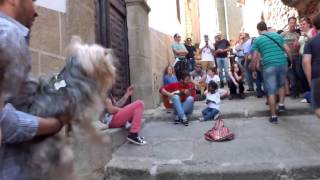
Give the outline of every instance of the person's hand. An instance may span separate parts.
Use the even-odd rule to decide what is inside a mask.
[[[128,87],[126,93],[126,94],[128,97],[132,95],[134,91],[134,86],[132,85]]]
[[[186,96],[190,96],[191,95],[191,91],[189,89],[185,89],[183,92]]]
[[[239,87],[239,84],[237,83],[235,83],[236,87]]]

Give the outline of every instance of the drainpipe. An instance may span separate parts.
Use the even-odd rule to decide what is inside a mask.
[[[229,38],[229,31],[228,16],[228,11],[227,4],[226,0],[224,0],[224,8],[225,12],[224,10],[225,14],[225,17],[226,31],[227,40],[231,40]]]

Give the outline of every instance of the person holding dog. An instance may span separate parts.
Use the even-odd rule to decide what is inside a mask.
[[[33,139],[37,136],[49,136],[59,132],[68,121],[68,117],[54,118],[42,118],[18,111],[12,104],[5,102],[10,98],[14,97],[22,93],[24,85],[28,78],[31,67],[31,54],[28,45],[28,40],[31,26],[37,15],[34,6],[34,0],[0,0],[0,86],[0,159],[0,179],[22,179],[26,180],[30,179],[27,173],[19,162],[23,161],[28,154],[21,149],[19,145],[27,142]]]

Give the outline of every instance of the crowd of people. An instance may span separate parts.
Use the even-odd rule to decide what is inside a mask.
[[[202,121],[213,120],[219,116],[221,99],[228,97],[232,99],[237,97],[244,99],[245,83],[248,87],[247,91],[256,91],[257,97],[262,97],[265,93],[270,109],[270,123],[278,123],[277,114],[285,111],[285,97],[289,95],[293,98],[297,98],[300,94],[305,93],[307,101],[311,102],[316,114],[320,119],[320,33],[320,13],[312,21],[307,18],[301,18],[299,28],[297,28],[297,18],[291,17],[288,21],[288,31],[280,32],[272,32],[272,28],[268,28],[265,22],[258,23],[257,28],[260,36],[251,39],[248,33],[240,33],[238,40],[233,44],[224,38],[222,34],[218,34],[214,37],[215,43],[211,42],[208,36],[204,35],[204,42],[198,49],[193,46],[191,38],[187,38],[185,44],[181,44],[181,37],[178,33],[174,35],[175,43],[171,46],[176,59],[174,64],[170,65],[165,69],[164,86],[159,89],[160,93],[169,99],[175,112],[174,124],[190,125],[188,116],[192,113],[195,100],[205,96],[207,106],[202,112]],[[21,165],[21,154],[19,150],[20,145],[29,142],[39,136],[49,137],[59,132],[70,120],[69,116],[64,116],[45,118],[35,116],[18,110],[12,105],[6,101],[10,97],[18,95],[29,75],[31,63],[31,54],[28,46],[30,29],[37,15],[32,0],[10,1],[0,0],[0,119],[0,179],[27,179],[28,174]],[[135,89],[131,85],[122,98],[116,101],[110,92],[104,101],[105,111],[100,120],[111,128],[127,127],[130,132],[127,138],[130,142],[140,145],[146,144],[146,140],[139,135],[144,108],[143,102],[138,100],[129,104],[125,104]],[[200,59],[196,58],[196,54],[200,54]],[[230,90],[225,89],[226,84]],[[279,103],[277,108],[277,98]]]
[[[221,100],[227,97],[231,100],[236,98],[245,99],[245,91],[254,91],[258,98],[266,97],[266,103],[270,109],[270,117],[269,121],[272,123],[278,123],[278,114],[286,112],[285,101],[286,96],[290,96],[295,99],[303,95],[304,99],[300,102],[312,102],[317,114],[320,115],[317,109],[319,105],[319,74],[317,70],[319,63],[318,57],[319,53],[314,50],[318,47],[317,36],[318,22],[319,15],[312,21],[306,17],[299,19],[299,26],[297,17],[291,17],[288,19],[287,30],[281,30],[277,31],[270,27],[264,22],[257,23],[257,28],[259,35],[258,37],[252,37],[247,33],[241,32],[238,39],[229,41],[219,32],[214,38],[214,42],[211,42],[208,35],[204,35],[203,41],[197,49],[193,44],[191,38],[186,39],[185,44],[181,42],[181,37],[178,33],[174,35],[174,43],[171,48],[176,59],[174,63],[167,68],[164,78],[164,86],[160,89],[160,93],[172,100],[172,106],[177,115],[175,119],[175,123],[182,122],[186,125],[188,120],[187,115],[191,113],[190,104],[197,100],[205,100],[209,107],[214,107],[213,102],[217,105],[215,109],[219,111],[218,105],[220,101],[211,101],[213,94],[218,93]],[[214,116],[208,116],[209,109],[204,110],[202,119],[207,120],[216,118],[216,111],[213,112]],[[186,106],[189,112],[184,112]],[[229,88],[224,88],[226,84]]]

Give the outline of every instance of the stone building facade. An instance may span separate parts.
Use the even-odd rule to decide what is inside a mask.
[[[288,6],[293,7],[297,9],[300,16],[301,17],[306,16],[312,19],[314,16],[320,12],[320,1],[318,0],[282,0],[283,3]]]
[[[150,44],[149,48],[150,52],[148,61],[150,62],[151,78],[153,79],[148,83],[152,83],[152,92],[148,94],[151,99],[148,100],[149,104],[148,107],[155,107],[159,106],[161,102],[161,98],[159,94],[159,89],[163,84],[163,76],[165,68],[170,64],[174,62],[174,56],[172,51],[171,46],[173,42],[173,35],[178,32],[182,37],[182,43],[186,37],[191,37],[195,43],[200,43],[200,36],[199,7],[198,0],[151,0],[147,0],[147,4],[150,8],[148,27],[150,36]],[[130,35],[129,40],[130,42]]]
[[[201,39],[200,34],[200,19],[199,4],[199,0],[184,0],[184,4],[185,9],[184,14],[185,12],[185,37],[189,37],[192,38],[193,42],[196,43],[200,43]]]
[[[271,27],[277,30],[285,30],[288,23],[288,18],[292,16],[298,17],[298,13],[295,8],[292,8],[285,5],[283,3],[281,0],[265,0],[265,7],[263,13],[263,17],[269,27]]]
[[[47,4],[41,4],[36,7],[36,9],[39,15],[36,20],[32,29],[31,36],[30,47],[32,54],[32,74],[35,76],[56,73],[62,68],[65,62],[65,49],[69,42],[72,35],[78,35],[86,42],[92,43],[95,42],[95,5],[93,0],[58,0],[64,4],[67,11],[63,12],[55,9],[50,2]]]

